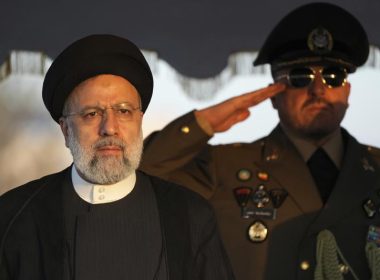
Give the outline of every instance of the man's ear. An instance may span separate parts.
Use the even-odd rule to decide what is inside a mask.
[[[65,139],[65,146],[68,147],[68,126],[67,119],[66,119],[63,117],[62,116],[59,120],[59,124],[63,135]]]
[[[348,97],[350,94],[351,90],[351,86],[350,82],[346,82],[346,84],[348,91]]]
[[[347,84],[343,85],[346,87],[347,101],[346,106],[347,106],[346,110],[348,108],[350,104],[349,102],[349,98],[351,90],[351,84],[348,82],[345,83]]]

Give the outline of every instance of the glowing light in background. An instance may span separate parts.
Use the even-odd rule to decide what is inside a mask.
[[[41,96],[42,76],[38,75],[11,75],[0,83],[0,116],[2,120],[0,126],[0,194],[11,188],[50,173],[58,171],[68,166],[71,162],[70,152],[65,147],[59,126],[51,119],[42,102]],[[271,82],[270,76],[254,74],[238,76],[234,78],[211,99],[203,102],[192,99],[184,93],[181,87],[171,74],[172,69],[164,62],[160,61],[156,66],[158,71],[155,75],[155,88],[151,104],[144,117],[143,129],[145,137],[154,130],[160,129],[173,119],[195,108],[200,109],[224,100],[235,95],[254,90],[265,86]],[[380,127],[377,123],[380,118],[380,111],[378,107],[380,103],[380,68],[368,68],[361,69],[349,77],[352,87],[350,101],[350,107],[344,120],[343,124],[360,142],[380,147]],[[225,133],[216,135],[210,143],[250,142],[267,134],[276,124],[278,120],[276,112],[272,108],[270,102],[267,101],[252,109],[250,118]]]

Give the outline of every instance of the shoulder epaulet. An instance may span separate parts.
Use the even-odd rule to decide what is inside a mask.
[[[265,145],[265,143],[266,137],[262,137],[264,138],[257,139],[252,142],[237,142],[225,144],[219,144],[219,146],[230,147],[234,148],[249,147],[256,146],[260,147]]]
[[[235,143],[232,143],[231,146],[237,148],[239,148],[245,145],[247,145],[247,143],[239,142]]]
[[[380,159],[380,149],[376,147],[370,146],[366,146],[366,148],[369,153],[370,154],[375,157]]]

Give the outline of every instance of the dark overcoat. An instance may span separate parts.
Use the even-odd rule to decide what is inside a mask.
[[[47,176],[10,191],[0,197],[0,223],[1,249],[0,280],[44,280],[62,280],[66,274],[66,266],[68,262],[65,249],[64,222],[63,188],[72,188],[70,167],[60,172]],[[179,186],[145,174],[137,171],[137,178],[136,187],[142,181],[150,183],[155,192],[160,220],[163,231],[167,263],[168,279],[202,279],[229,280],[234,278],[217,229],[216,222],[212,209],[204,199],[199,195]],[[144,252],[148,258],[149,252]],[[129,252],[133,256],[134,252]],[[129,279],[127,274],[125,279]],[[145,266],[142,262],[141,267]]]

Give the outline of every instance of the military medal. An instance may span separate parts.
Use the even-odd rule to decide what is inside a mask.
[[[248,232],[247,230],[248,235],[248,239],[252,242],[257,243],[262,242],[267,238],[268,230],[267,226],[261,221],[259,220],[255,220],[248,228]]]
[[[375,203],[370,198],[363,203],[363,208],[368,218],[373,218],[375,215],[377,211]]]
[[[241,210],[241,217],[245,219],[255,218],[264,219],[269,219],[274,220],[277,216],[277,210],[282,204],[286,198],[288,194],[284,189],[273,189],[268,192],[266,188],[262,183],[254,190],[250,187],[238,187],[233,190],[235,199],[237,202]],[[247,180],[251,178],[251,172],[246,169],[242,169],[237,173],[237,177],[241,180]],[[263,181],[267,181],[269,177],[268,173],[260,171],[256,174],[258,178]],[[272,202],[273,207],[267,207]],[[253,206],[248,204],[251,202]]]
[[[247,180],[251,179],[252,175],[251,171],[247,169],[240,169],[237,173],[237,177],[239,181],[249,181]]]
[[[257,208],[263,208],[269,201],[270,203],[270,198],[268,193],[266,190],[264,185],[260,185],[254,193],[253,192],[252,199],[253,203],[255,204]]]
[[[250,198],[252,191],[253,190],[249,187],[238,187],[234,189],[234,195],[236,200],[240,207],[245,207],[247,204]]]
[[[251,195],[251,199],[255,207],[246,207],[242,208],[242,217],[247,218],[258,217],[264,219],[272,219],[272,220],[276,218],[276,209],[272,208],[265,208],[266,205],[270,202],[270,198],[268,193],[266,190],[264,185],[260,185]]]
[[[370,224],[367,236],[367,242],[375,244],[377,248],[380,248],[380,227],[375,226]]]
[[[270,197],[272,201],[273,206],[277,209],[280,207],[285,200],[288,194],[286,190],[282,189],[273,189],[268,192]]]
[[[262,181],[268,181],[269,179],[269,174],[265,172],[258,172],[257,174],[257,178]]]
[[[275,161],[279,159],[279,155],[275,152],[269,155],[265,158],[267,162],[268,160],[268,162],[271,161]]]

